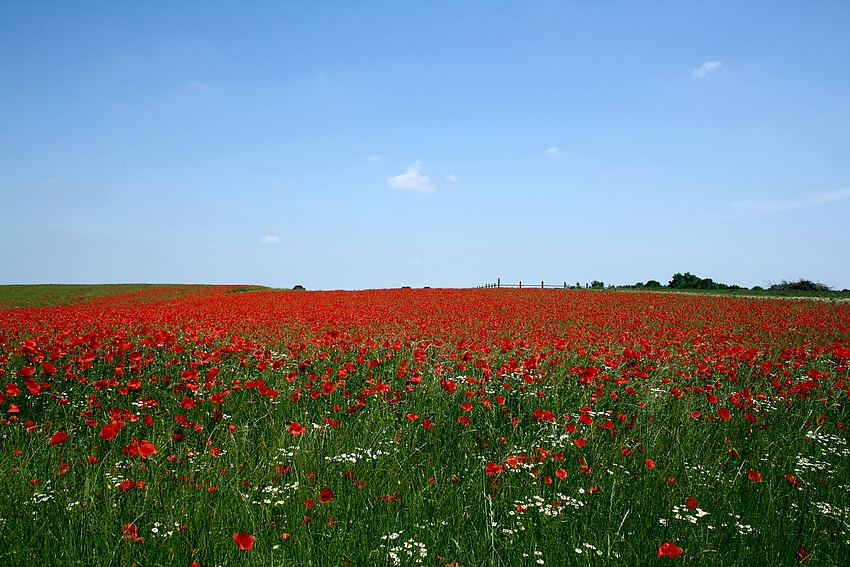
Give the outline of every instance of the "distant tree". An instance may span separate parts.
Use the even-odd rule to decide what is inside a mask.
[[[707,290],[728,289],[729,285],[715,282],[710,278],[700,278],[687,272],[685,274],[675,273],[672,279],[667,286],[672,289],[686,289]]]
[[[648,280],[644,285],[645,287],[652,288],[658,288],[663,287],[661,283],[655,280]]]
[[[763,291],[763,288],[760,286],[757,285],[751,288],[754,291]]]
[[[604,282],[596,280],[592,280],[590,287],[595,289],[600,288],[604,288]]]
[[[301,285],[296,285],[291,289],[296,290],[305,290],[305,288]]]

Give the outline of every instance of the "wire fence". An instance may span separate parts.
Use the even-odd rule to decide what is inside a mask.
[[[499,277],[496,283],[485,284],[476,287],[480,289],[499,288],[530,288],[547,289],[545,288],[554,289],[567,289],[571,286],[568,286],[567,282],[563,282],[563,285],[559,284],[546,284],[542,280],[539,285],[535,284],[524,284],[521,280],[516,284],[502,283]]]

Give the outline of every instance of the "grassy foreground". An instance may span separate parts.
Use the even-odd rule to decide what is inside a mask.
[[[850,309],[847,305],[662,294],[538,290],[392,290],[371,292],[237,293],[209,286],[138,299],[138,291],[77,305],[0,311],[0,487],[0,565],[79,565],[627,565],[666,564],[717,565],[843,565],[850,561],[850,451],[846,424],[850,348]]]

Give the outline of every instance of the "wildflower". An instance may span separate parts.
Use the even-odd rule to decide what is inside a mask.
[[[254,544],[255,538],[249,534],[245,532],[240,532],[233,535],[234,542],[240,550],[250,550]]]
[[[325,504],[332,500],[334,495],[332,491],[328,488],[323,488],[320,492],[320,503]]]
[[[798,487],[802,487],[802,483],[793,475],[787,474],[785,476],[784,474],[784,479],[792,485]]]
[[[119,430],[119,428],[113,424],[107,424],[101,429],[100,433],[100,437],[108,441],[113,440],[116,436]]]
[[[54,446],[62,443],[68,439],[68,435],[64,431],[60,431],[53,434],[50,439],[50,446]]]
[[[502,472],[502,467],[498,464],[494,462],[490,462],[485,466],[485,471],[488,476],[493,476]]]
[[[139,528],[133,523],[123,524],[121,529],[122,539],[129,539],[135,542],[140,542],[144,541],[144,538],[139,536]]]
[[[669,557],[673,558],[678,556],[683,553],[683,549],[678,547],[672,542],[665,542],[658,548],[657,553],[657,557]]]
[[[151,454],[157,454],[157,451],[154,445],[146,440],[137,440],[134,438],[130,445],[124,448],[123,453],[131,457],[138,455],[141,459],[146,460]]]
[[[761,482],[762,480],[762,476],[760,472],[756,470],[749,470],[747,474],[747,475],[750,481],[755,482]]]

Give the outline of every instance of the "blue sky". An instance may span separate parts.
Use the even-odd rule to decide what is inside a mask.
[[[118,282],[248,283],[314,289],[359,289],[403,286],[468,287],[494,281],[631,283],[655,279],[666,283],[676,271],[746,286],[803,278],[850,289],[850,2],[542,2],[135,3],[9,2],[0,5],[0,283],[85,283]]]

